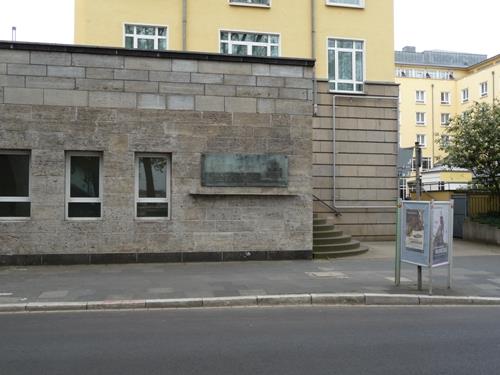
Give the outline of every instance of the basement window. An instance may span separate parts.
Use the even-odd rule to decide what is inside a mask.
[[[170,156],[163,154],[137,154],[135,159],[136,177],[135,182],[136,218],[143,219],[168,219],[170,216],[170,183],[171,177]]]
[[[250,6],[261,7],[270,7],[271,0],[229,0],[229,4],[232,5]]]
[[[31,214],[30,179],[30,151],[8,151],[0,150],[0,174],[1,178],[0,189],[0,218],[5,219],[18,219],[29,218]]]
[[[351,7],[356,8],[364,8],[365,6],[364,0],[326,0],[326,5],[333,6]]]

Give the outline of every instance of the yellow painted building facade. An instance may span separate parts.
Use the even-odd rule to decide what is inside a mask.
[[[488,59],[483,55],[476,55],[435,51],[415,52],[413,48],[409,46],[410,50],[396,51],[396,81],[400,86],[400,141],[401,147],[413,147],[417,139],[422,146],[423,168],[430,169],[444,156],[438,145],[439,140],[446,135],[448,121],[468,108],[475,102],[483,102],[492,103],[495,98],[500,99],[500,54]],[[417,60],[426,60],[421,62]]]
[[[393,63],[394,38],[393,15],[393,0],[180,0],[75,0],[75,44],[121,47],[138,47],[132,41],[135,25],[154,26],[161,40],[155,47],[165,47],[169,50],[179,50],[220,53],[231,53],[224,44],[223,39],[239,38],[243,33],[257,34],[261,41],[268,38],[268,56],[315,58],[317,79],[328,79],[329,60],[331,65],[333,52],[328,53],[329,39],[355,41],[361,42],[358,56],[348,44],[343,46],[352,51],[352,56],[337,57],[355,60],[352,65],[353,74],[350,65],[344,74],[355,76],[352,81],[390,82],[394,82]],[[362,86],[356,86],[356,82],[347,82],[338,91],[363,92]],[[127,25],[129,26],[130,45],[126,42]],[[258,52],[260,46],[254,47],[248,46]],[[223,32],[230,32],[229,37]]]

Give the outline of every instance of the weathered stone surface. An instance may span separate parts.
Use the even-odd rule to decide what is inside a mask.
[[[4,103],[21,104],[43,104],[43,89],[19,88],[4,87]]]
[[[136,93],[98,92],[89,92],[89,106],[94,107],[99,107],[122,108],[136,108]]]
[[[1,242],[0,254],[90,254],[96,262],[136,260],[143,253],[165,256],[171,253],[183,260],[207,259],[199,254],[212,253],[212,260],[232,259],[240,251],[262,251],[258,255],[283,250],[310,250],[312,246],[310,221],[311,205],[303,203],[310,200],[310,160],[305,156],[311,148],[311,124],[302,119],[311,115],[302,113],[294,119],[288,113],[276,114],[279,89],[285,87],[285,76],[302,73],[303,68],[281,70],[266,64],[229,63],[192,60],[85,54],[47,53],[33,54],[30,65],[30,51],[0,51],[0,104],[0,127],[0,148],[15,148],[32,150],[32,217],[28,223],[17,223],[7,230],[15,236]],[[285,153],[290,159],[289,187],[271,190],[254,188],[242,193],[240,189],[200,192],[201,153]],[[65,204],[65,153],[70,150],[101,152],[103,159],[103,219],[89,222],[64,220]],[[172,156],[171,219],[147,221],[135,219],[134,183],[136,171],[134,167],[135,157],[138,152],[163,154]],[[168,306],[203,305],[203,300],[170,302]],[[304,81],[290,82],[286,89],[306,90]],[[310,106],[310,100],[296,99],[294,113],[303,106]],[[114,308],[104,303],[89,308]],[[235,305],[248,302],[244,299],[234,301]],[[161,306],[160,302],[152,302],[150,307]],[[297,199],[286,196],[291,193],[298,194]],[[279,77],[269,76],[272,69]],[[214,307],[218,301],[209,301]]]

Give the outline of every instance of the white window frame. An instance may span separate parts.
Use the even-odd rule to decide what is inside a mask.
[[[222,43],[228,43],[228,54],[232,56],[232,50],[233,44],[246,45],[247,47],[247,56],[254,56],[251,54],[252,46],[267,47],[267,51],[268,53],[266,57],[281,57],[281,33],[274,32],[260,31],[237,30],[227,29],[219,29],[219,53],[221,50]],[[258,34],[278,37],[278,44],[270,42],[270,37],[268,43],[257,42],[235,41],[231,41],[231,33],[238,34],[236,33],[249,34]],[[271,56],[271,46],[278,46],[278,56]],[[223,31],[229,33],[228,40],[222,40],[221,35]],[[240,55],[234,55],[237,56],[242,56]]]
[[[442,106],[443,105],[449,105],[451,101],[451,93],[446,91],[442,91],[440,97]]]
[[[441,126],[448,126],[450,121],[451,115],[450,113],[441,113]],[[445,119],[446,117],[446,121]]]
[[[416,103],[421,104],[425,104],[426,100],[426,94],[425,90],[416,90],[415,93],[415,97]]]
[[[469,89],[467,88],[465,88],[461,90],[461,102],[464,103],[468,102],[469,100]]]
[[[421,168],[423,172],[432,168],[432,162],[431,157],[422,157],[422,163]],[[415,171],[416,169],[416,159],[414,158],[412,158],[412,171]],[[426,164],[427,164],[427,168],[423,165]]]
[[[14,197],[6,196],[0,196],[0,202],[15,203],[30,203],[30,216],[22,217],[0,217],[0,221],[12,221],[29,220],[31,217],[31,206],[32,198],[31,200],[32,186],[32,166],[31,168],[32,161],[31,152],[27,150],[4,150],[0,150],[0,154],[17,155],[28,155],[28,196],[12,196]]]
[[[258,7],[263,8],[270,8],[271,6],[271,0],[267,0],[267,3],[269,4],[265,4],[253,3],[252,0],[228,0],[229,4],[229,5],[236,6]]]
[[[480,97],[484,97],[488,96],[488,82],[486,81],[480,83]]]
[[[326,0],[326,5],[329,6],[347,7],[352,8],[365,8],[365,0],[358,0],[358,4],[351,4],[339,2],[339,0]]]
[[[427,139],[426,134],[416,134],[416,142],[419,142],[420,147],[422,148],[426,148],[427,146]],[[425,142],[421,143],[419,138],[420,138]]]
[[[416,112],[416,123],[417,125],[422,126],[426,125],[426,112]],[[419,119],[419,117],[422,117],[422,119]],[[422,116],[419,116],[420,115]]]
[[[135,220],[144,221],[154,221],[171,220],[171,163],[172,155],[169,153],[153,153],[139,152],[135,153],[134,160],[135,179],[134,186],[134,212]],[[139,198],[139,160],[141,157],[160,158],[165,158],[167,162],[166,175],[166,198]],[[166,217],[139,217],[137,214],[137,207],[139,203],[168,203],[168,212]]]
[[[326,65],[328,70],[329,62],[329,55],[328,50],[335,50],[335,80],[330,80],[330,71],[327,72],[328,82],[329,84],[333,82],[337,85],[335,90],[329,89],[330,92],[349,93],[356,93],[360,94],[364,93],[366,76],[366,40],[362,39],[343,38],[341,37],[329,36],[331,37],[327,37],[326,44],[327,51],[326,56]],[[347,52],[351,52],[353,55],[352,64],[353,80],[338,80],[339,64],[338,51]],[[363,42],[363,47],[361,50],[355,48],[351,49],[345,48],[329,47],[329,43],[330,39],[357,42]],[[358,52],[362,52],[363,68],[362,74],[363,81],[356,81],[356,64],[355,53]],[[353,84],[354,90],[350,91],[346,90],[341,90],[337,89],[339,83],[347,83]],[[356,90],[356,85],[361,84],[364,90],[360,91]]]
[[[154,49],[149,51],[164,51],[168,50],[169,46],[169,28],[167,25],[151,24],[139,23],[129,22],[125,22],[122,24],[123,36],[123,47],[126,48],[126,37],[133,37],[134,41],[133,49],[137,49],[137,40],[139,35],[141,39],[154,39]],[[155,27],[155,35],[151,36],[139,34],[136,34],[136,26],[149,27]],[[158,50],[158,39],[165,39],[166,43],[166,50]],[[126,34],[126,26],[134,26],[134,30],[134,34]],[[158,28],[166,28],[166,33],[165,37],[158,35]]]
[[[101,152],[83,151],[66,151],[65,156],[65,219],[72,221],[97,221],[102,220],[103,216],[103,156]],[[84,156],[99,157],[99,197],[93,198],[71,197],[71,156]],[[100,203],[100,217],[68,217],[69,203]]]

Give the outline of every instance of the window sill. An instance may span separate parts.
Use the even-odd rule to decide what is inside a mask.
[[[364,4],[360,5],[342,4],[332,3],[327,1],[326,4],[327,7],[337,7],[346,8],[361,9],[365,9],[365,5]]]
[[[0,222],[27,222],[32,220],[31,217],[0,217]]]
[[[259,4],[238,3],[229,3],[230,6],[236,6],[247,7],[260,8],[268,9],[271,8],[271,5]]]

